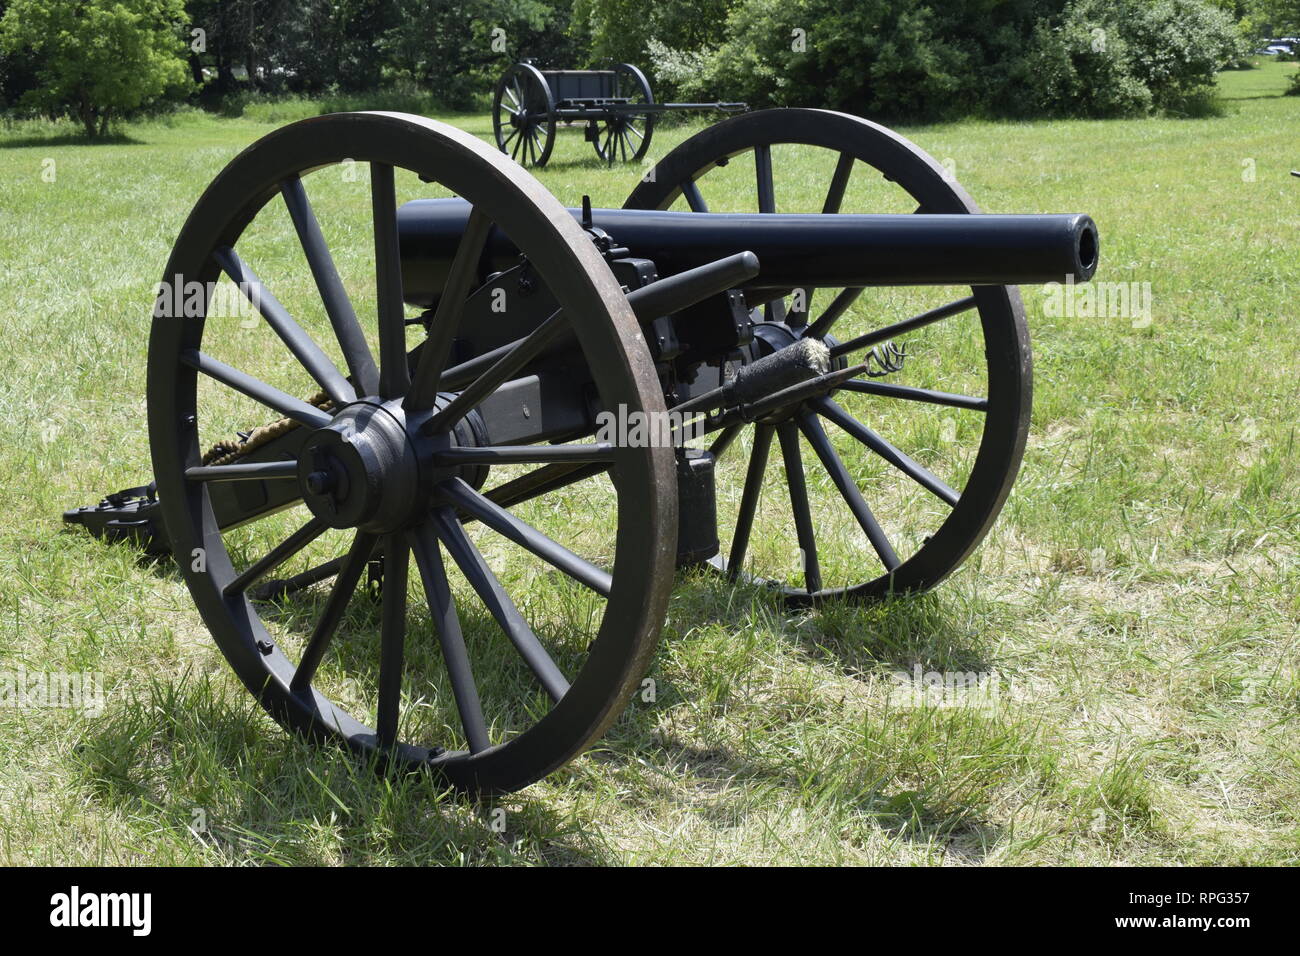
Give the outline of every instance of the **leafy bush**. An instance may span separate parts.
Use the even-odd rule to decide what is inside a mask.
[[[91,138],[107,134],[111,120],[161,97],[183,91],[189,82],[179,27],[185,16],[183,0],[85,0],[75,5],[64,0],[12,0],[0,21],[0,47],[8,54],[35,54],[37,86],[22,95],[22,104],[55,115],[75,115]]]
[[[1132,73],[1133,55],[1128,40],[1109,18],[1113,6],[1105,0],[1075,0],[1058,23],[1040,21],[1035,28],[1027,56],[1015,68],[1016,83],[1024,88],[1030,111],[1049,114],[1099,117],[1141,114],[1151,111],[1155,98],[1152,90]]]
[[[572,7],[571,31],[587,40],[590,52],[589,62],[594,65],[605,61],[628,62],[640,65],[646,63],[652,49],[679,51],[701,51],[714,48],[723,39],[730,0],[574,0]]]
[[[724,40],[711,50],[694,52],[651,46],[655,77],[669,80],[669,90],[691,98],[745,99],[753,105],[819,105],[878,115],[889,113],[930,115],[960,112],[975,102],[969,70],[983,57],[978,43],[962,25],[965,3],[957,2],[940,13],[925,5],[869,0],[846,4],[823,0],[744,0],[732,7],[725,22]]]
[[[1128,37],[1133,53],[1134,75],[1152,91],[1154,105],[1157,109],[1174,112],[1184,110],[1201,100],[1213,87],[1215,73],[1247,53],[1231,18],[1223,11],[1200,0],[1162,0],[1152,3],[1130,1],[1110,7],[1122,13],[1119,29]]]
[[[1139,115],[1154,111],[1183,112],[1202,110],[1212,93],[1215,72],[1245,55],[1244,43],[1229,15],[1204,0],[954,0],[940,5],[921,0],[740,0],[730,8],[718,42],[702,48],[675,45],[655,36],[645,42],[653,73],[666,92],[694,99],[742,98],[754,105],[816,105],[887,118],[934,119],[965,115]],[[635,33],[620,42],[633,45]]]

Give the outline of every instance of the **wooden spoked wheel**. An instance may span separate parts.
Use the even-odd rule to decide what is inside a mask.
[[[493,122],[495,139],[499,149],[524,166],[544,166],[550,158],[556,135],[555,102],[544,75],[532,64],[520,63],[511,67],[498,82],[493,101]]]
[[[840,367],[865,364],[865,369],[833,394],[787,410],[779,417],[724,429],[710,437],[718,462],[718,510],[723,551],[712,565],[733,578],[755,579],[778,589],[790,604],[801,605],[839,596],[868,598],[931,588],[961,564],[987,533],[1007,498],[1023,455],[1031,408],[1031,354],[1020,296],[1013,286],[954,289],[798,289],[763,306],[753,343],[741,358],[747,362],[810,337],[825,341]],[[860,118],[828,111],[784,109],[736,116],[695,135],[670,152],[628,198],[626,208],[758,213],[980,213],[979,209],[946,168],[902,136]],[[723,203],[726,196],[749,196],[748,202]]]
[[[486,144],[450,126],[402,114],[356,113],[318,117],[277,130],[241,153],[210,185],[185,223],[168,262],[164,283],[206,290],[183,315],[155,315],[148,355],[149,428],[154,471],[176,557],[204,622],[243,683],[283,726],[378,757],[385,765],[434,768],[459,787],[504,792],[525,785],[564,763],[597,738],[621,711],[651,658],[671,587],[676,521],[671,449],[552,444],[491,447],[475,425],[473,410],[559,336],[572,334],[600,405],[663,414],[662,394],[626,298],[586,233],[532,177]],[[559,309],[499,362],[471,370],[450,364],[452,342],[480,254],[493,224],[515,244],[556,297]],[[409,356],[406,318],[395,224],[398,195],[461,196],[473,209],[426,337]],[[297,424],[297,450],[272,460],[205,465],[201,449],[232,427],[281,416]],[[587,506],[536,476],[575,461],[592,460],[612,478],[592,495],[592,519],[563,541],[566,512]],[[218,486],[252,494],[270,484],[289,488],[290,506],[222,528],[212,506]],[[323,562],[338,573],[288,601],[254,600],[254,586],[267,575]],[[231,317],[213,307],[231,281],[257,309]],[[362,599],[363,577],[377,573],[378,599]]]
[[[622,108],[609,114],[599,127],[593,144],[598,156],[611,166],[615,161],[640,162],[648,151],[653,133],[655,120],[654,113],[635,113],[636,105],[651,105],[655,103],[648,81],[640,69],[631,64],[621,63],[614,68],[614,97],[627,101],[631,109]]]

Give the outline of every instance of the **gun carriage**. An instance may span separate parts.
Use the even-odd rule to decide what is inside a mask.
[[[586,140],[592,144],[598,157],[611,165],[616,161],[641,162],[649,149],[657,117],[669,112],[712,110],[730,113],[746,110],[745,102],[681,103],[656,103],[643,71],[625,62],[604,70],[541,70],[526,60],[509,68],[497,84],[493,101],[494,134],[498,147],[524,166],[545,166],[552,154],[558,123],[567,127],[582,123]]]
[[[670,152],[619,208],[565,207],[515,162],[465,132],[427,119],[386,113],[339,114],[293,123],[240,153],[206,190],[180,232],[164,274],[168,283],[234,281],[256,306],[264,344],[254,347],[247,325],[206,314],[154,316],[148,354],[148,427],[157,495],[70,513],[69,519],[127,534],[164,531],[203,619],[242,682],[282,725],[400,767],[431,767],[465,789],[508,792],[553,771],[599,738],[624,707],[649,667],[679,565],[797,606],[927,590],[957,568],[982,539],[1007,498],[1024,450],[1032,394],[1028,332],[1015,283],[1089,279],[1097,265],[1097,232],[1087,215],[984,215],[944,168],[904,138],[855,116],[804,109],[743,113],[695,135]],[[344,281],[315,210],[354,207],[328,170],[350,160],[369,165],[365,245],[373,245],[373,279]],[[825,176],[808,211],[778,210],[780,156],[795,147]],[[639,442],[601,437],[608,417],[668,420],[670,440]],[[892,296],[911,286],[953,287],[941,303],[909,315],[885,315]],[[212,444],[226,421],[260,406],[284,418],[226,444]],[[904,449],[889,436],[936,434],[944,416],[962,416],[950,443],[957,463],[940,473],[941,438]],[[298,245],[299,273],[264,282],[253,271],[262,256]],[[748,179],[749,210],[720,211],[719,175]],[[843,209],[853,184],[879,196],[879,213]],[[900,381],[903,366],[947,370],[913,385]],[[303,303],[292,314],[276,294]]]

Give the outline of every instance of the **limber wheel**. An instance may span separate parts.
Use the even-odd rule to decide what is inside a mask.
[[[722,552],[712,563],[716,569],[776,586],[791,605],[802,605],[837,596],[868,598],[931,588],[960,565],[987,533],[1010,491],[1022,458],[1031,408],[1031,354],[1022,303],[1016,288],[989,286],[956,290],[800,289],[764,305],[748,361],[808,338],[824,340],[840,368],[866,363],[867,369],[833,393],[749,426],[730,426],[709,436],[718,464],[718,504]],[[696,212],[895,213],[980,213],[979,208],[944,167],[903,137],[858,117],[821,110],[785,109],[742,114],[705,130],[675,148],[633,192],[624,206],[643,209],[685,208]]]
[[[652,138],[655,118],[653,113],[638,113],[620,110],[609,114],[599,128],[593,144],[598,156],[611,166],[615,161],[640,162],[646,154]],[[626,100],[630,106],[655,104],[647,79],[638,67],[625,63],[620,63],[614,67],[614,97]]]
[[[663,414],[662,394],[627,300],[588,236],[534,178],[471,135],[428,119],[389,113],[348,113],[313,118],[275,131],[239,154],[206,190],[180,232],[165,272],[164,287],[207,290],[184,316],[155,313],[148,349],[148,406],[153,470],[176,556],[203,620],[244,684],[282,725],[403,767],[433,767],[460,788],[506,792],[536,780],[587,747],[617,717],[650,661],[671,585],[676,522],[672,450],[591,444],[482,447],[471,411],[547,346],[571,330],[602,405]],[[516,245],[557,298],[558,310],[495,363],[451,365],[453,337],[492,224]],[[396,227],[397,194],[439,192],[464,198],[473,210],[424,342],[409,358]],[[296,420],[302,441],[281,460],[204,465],[201,452],[213,436],[254,415]],[[534,525],[582,505],[537,478],[577,460],[611,471],[612,484],[590,498],[606,509],[567,541],[592,548],[587,558]],[[244,489],[287,482],[294,506],[220,529],[211,499],[218,482]],[[326,587],[276,605],[252,599],[253,585],[273,571],[332,558],[338,573]],[[216,310],[225,274],[256,307],[250,320]],[[363,576],[382,568],[379,607],[354,597]],[[320,389],[314,405],[300,398]]]
[[[554,99],[545,78],[537,68],[527,63],[514,64],[503,76],[496,87],[493,104],[493,123],[495,140],[499,149],[524,166],[545,166],[552,152],[556,131]]]

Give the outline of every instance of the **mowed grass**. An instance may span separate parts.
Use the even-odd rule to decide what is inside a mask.
[[[1300,856],[1297,637],[1300,632],[1300,399],[1296,304],[1300,281],[1299,102],[1280,96],[1292,64],[1223,76],[1227,116],[1193,120],[952,124],[902,130],[947,165],[987,212],[1090,212],[1102,231],[1102,280],[1151,284],[1152,319],[1048,315],[1043,289],[1023,288],[1035,349],[1035,415],[1022,473],[995,529],[965,566],[930,596],[790,613],[760,590],[680,575],[654,669],[656,700],[637,700],[597,749],[524,792],[486,804],[469,801],[422,777],[382,778],[344,755],[294,740],[263,714],[226,667],[174,570],[61,528],[60,512],[149,475],[143,383],[150,304],[173,238],[203,187],[241,148],[296,114],[223,121],[191,114],[126,128],[117,142],[90,146],[51,126],[18,126],[0,134],[0,338],[8,345],[0,385],[0,670],[102,672],[108,692],[105,713],[0,708],[0,861],[8,863],[1017,863],[1125,864],[1293,863]],[[579,133],[567,133],[539,179],[567,204],[620,205],[639,175],[632,167],[602,168]],[[549,530],[598,539],[609,501],[594,493],[530,515]],[[851,518],[825,482],[816,490],[818,527],[827,529],[829,568],[854,572]],[[983,672],[994,695],[907,696],[895,672]],[[948,328],[916,346],[936,377],[909,382],[957,388],[968,343]],[[305,283],[296,250],[267,238],[256,266],[269,283]],[[854,330],[943,298],[886,292],[851,316]],[[359,639],[326,667],[341,696],[374,677]],[[818,194],[824,179],[777,158],[778,205]],[[529,571],[503,550],[487,553],[518,598]],[[565,626],[590,614],[589,601],[528,608]],[[366,195],[336,180],[319,201],[342,215]],[[910,450],[944,448],[933,421],[902,428]],[[774,507],[764,543],[773,562],[791,554]],[[341,258],[363,265],[367,235],[340,230]],[[263,413],[232,405],[205,438]],[[699,126],[660,130],[658,156]],[[450,122],[489,137],[487,116],[452,116]],[[234,357],[258,354],[231,329]],[[714,205],[746,202],[739,182]],[[959,441],[971,432],[959,413],[950,429]],[[248,540],[250,556],[277,536]]]

